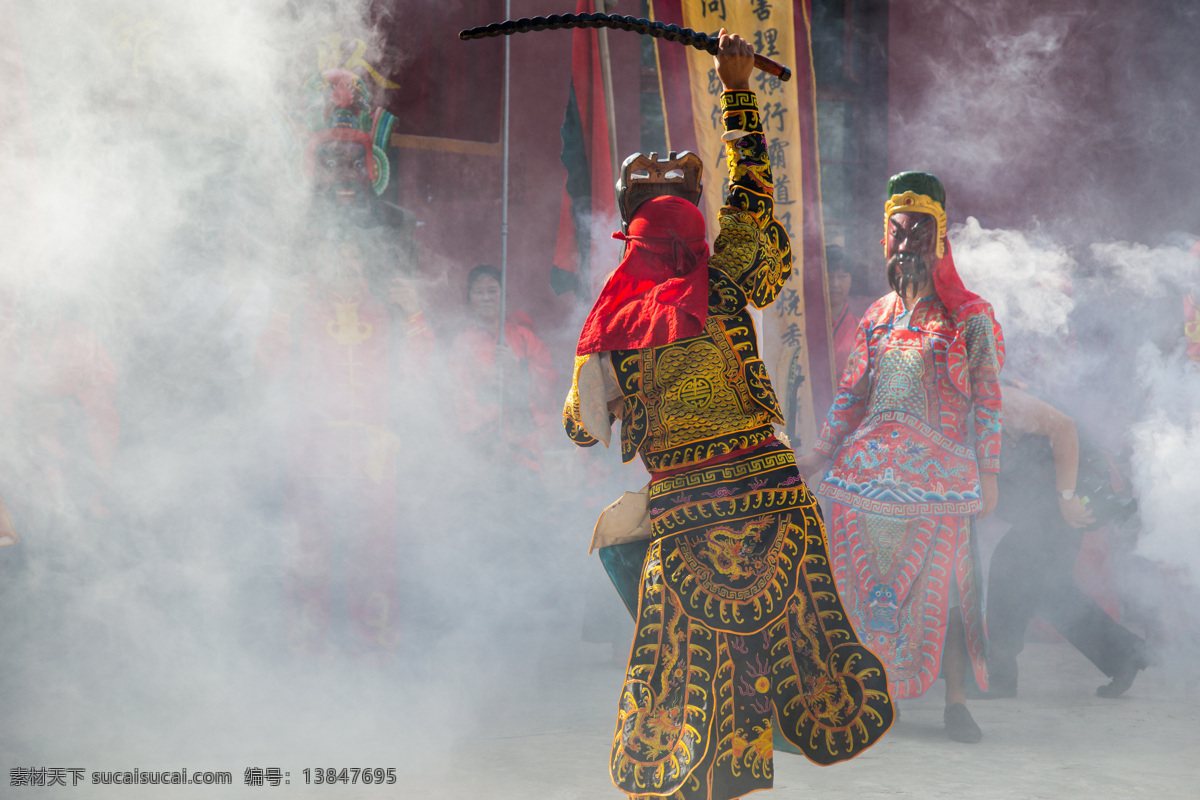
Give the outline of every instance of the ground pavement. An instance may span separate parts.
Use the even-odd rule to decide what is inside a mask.
[[[31,717],[0,718],[0,758],[4,797],[100,799],[296,798],[462,800],[621,800],[607,777],[606,763],[622,669],[605,646],[577,644],[556,662],[578,665],[553,681],[528,669],[531,679],[520,692],[492,686],[481,692],[454,678],[462,703],[456,706],[436,690],[402,698],[385,696],[396,675],[365,666],[356,678],[330,681],[328,672],[290,678],[275,697],[266,685],[249,701],[244,692],[224,708],[197,715],[189,728],[186,696],[161,716],[123,716],[119,705],[100,705],[100,717],[83,715],[79,696],[57,706],[60,714],[73,707],[77,715],[46,721],[42,735]],[[971,707],[985,734],[981,745],[963,745],[944,739],[940,683],[923,699],[901,702],[902,718],[879,745],[848,763],[820,769],[798,756],[777,755],[774,792],[756,795],[777,800],[867,800],[871,798],[1056,798],[1195,798],[1200,739],[1200,689],[1186,671],[1168,666],[1144,672],[1125,697],[1109,702],[1093,694],[1104,678],[1067,644],[1030,644],[1021,658],[1021,696],[1015,700],[973,701]],[[233,772],[233,787],[81,786],[54,789],[9,787],[9,769],[15,765],[74,766],[76,761],[90,769],[225,769]],[[392,786],[303,785],[304,766],[355,766],[398,766],[397,782]],[[246,787],[244,769],[254,765],[287,769],[288,785]],[[37,707],[54,708],[49,693]],[[215,717],[227,719],[227,728],[214,727]],[[332,691],[325,705],[316,698]]]
[[[971,702],[973,714],[985,733],[983,743],[968,746],[946,740],[942,730],[942,682],[921,699],[901,702],[902,718],[879,744],[851,762],[821,769],[799,756],[776,755],[775,791],[756,796],[776,800],[867,800],[871,798],[1056,798],[1196,798],[1197,760],[1200,756],[1200,689],[1195,681],[1154,670],[1144,673],[1125,696],[1115,701],[1095,697],[1094,690],[1105,678],[1067,644],[1030,644],[1021,657],[1021,693],[1017,699]],[[433,800],[488,797],[497,800],[618,800],[623,796],[609,783],[606,768],[620,669],[596,669],[578,682],[579,717],[570,721],[561,712],[514,723],[506,734],[464,742],[460,751],[473,765],[453,778],[463,761],[411,777],[412,796]]]

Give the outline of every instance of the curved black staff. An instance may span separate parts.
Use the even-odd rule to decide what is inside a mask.
[[[719,37],[681,27],[629,16],[595,13],[541,16],[500,22],[461,31],[458,38],[465,40],[551,29],[574,28],[610,28],[630,31],[688,45],[716,55],[719,47]],[[792,74],[790,68],[764,56],[755,53],[755,68],[775,76],[784,81],[790,80]]]

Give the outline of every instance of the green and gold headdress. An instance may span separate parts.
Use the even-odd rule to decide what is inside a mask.
[[[899,173],[891,177],[888,183],[888,199],[885,205],[885,248],[886,238],[887,222],[893,214],[902,212],[931,214],[935,219],[937,224],[937,245],[936,254],[939,259],[945,254],[947,219],[945,208],[945,190],[939,179],[929,173],[913,171]]]
[[[354,73],[343,69],[328,69],[313,75],[306,86],[306,120],[311,131],[305,157],[305,168],[311,177],[317,147],[324,141],[349,141],[359,143],[366,150],[368,174],[375,194],[380,195],[388,185],[390,170],[386,150],[395,116],[381,108],[371,109],[369,92],[363,79]]]

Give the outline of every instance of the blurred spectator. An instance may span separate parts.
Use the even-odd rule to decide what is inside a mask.
[[[453,341],[452,367],[458,388],[454,395],[459,427],[471,442],[486,452],[504,451],[502,457],[535,473],[541,470],[542,440],[557,422],[553,397],[556,375],[548,348],[533,332],[531,319],[523,311],[510,314],[505,324],[503,342],[500,341],[501,287],[499,270],[490,265],[480,265],[468,274],[466,294],[470,323]]]
[[[1140,670],[1149,665],[1143,640],[1114,621],[1097,603],[1076,586],[1073,575],[1085,528],[1093,528],[1121,512],[1119,506],[1104,503],[1086,488],[1098,482],[1081,477],[1080,442],[1074,420],[1052,406],[1014,386],[1004,385],[1001,390],[1003,415],[999,505],[996,512],[1013,526],[996,547],[990,564],[987,602],[989,697],[1014,697],[1018,682],[1017,657],[1023,648],[1026,628],[1037,613],[1112,680],[1096,691],[1101,697],[1114,698],[1127,691]]]

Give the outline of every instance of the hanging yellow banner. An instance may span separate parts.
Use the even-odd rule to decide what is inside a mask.
[[[763,356],[785,407],[786,418],[797,420],[800,442],[810,443],[816,439],[816,421],[813,411],[812,380],[792,381],[791,374],[810,375],[804,317],[805,309],[803,249],[799,240],[804,230],[802,194],[802,162],[799,151],[801,115],[796,85],[756,70],[751,79],[751,87],[757,94],[775,189],[775,216],[792,237],[794,263],[792,273],[778,299],[765,313]],[[684,26],[711,33],[723,28],[753,43],[755,51],[787,65],[796,65],[795,31],[792,2],[759,0],[681,0]],[[694,125],[699,154],[705,163],[706,183],[719,176],[720,188],[709,183],[703,195],[703,208],[711,231],[715,232],[715,222],[728,190],[728,174],[725,169],[719,101],[722,89],[711,54],[689,47],[688,62]],[[784,389],[796,384],[794,397]]]

